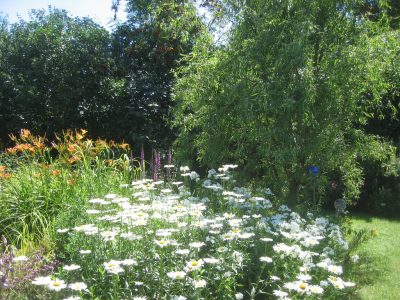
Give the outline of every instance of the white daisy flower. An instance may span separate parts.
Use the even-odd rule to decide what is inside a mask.
[[[185,300],[188,299],[184,296],[178,295],[180,296],[173,295],[172,297],[171,295],[171,300]]]
[[[272,262],[272,258],[265,256],[261,257],[260,256],[260,261],[263,262],[271,263]]]
[[[37,285],[46,285],[50,284],[50,283],[52,280],[50,276],[45,276],[47,277],[39,277],[35,278],[32,282],[32,284]]]
[[[280,298],[286,298],[288,295],[288,293],[283,291],[278,290],[274,290],[273,293],[274,295]]]
[[[205,287],[207,283],[206,280],[202,279],[200,280],[196,280],[193,282],[194,288],[201,288]]]
[[[170,278],[178,280],[181,280],[185,278],[186,274],[184,271],[171,271],[173,272],[169,272],[168,271],[167,276]]]
[[[49,289],[55,291],[59,291],[67,287],[64,280],[61,280],[57,278],[54,278],[56,279],[50,281],[47,286],[48,286]]]
[[[220,262],[220,260],[215,258],[210,257],[212,258],[204,258],[204,262],[208,264],[216,264]]]
[[[67,271],[71,271],[75,270],[80,269],[80,266],[75,264],[70,264],[72,265],[67,265],[62,268]]]
[[[112,274],[116,274],[124,272],[120,265],[121,263],[120,261],[112,260],[108,261],[110,262],[104,262],[103,264],[104,268],[107,272]]]
[[[189,271],[197,270],[201,268],[204,264],[204,261],[201,259],[197,260],[192,260],[188,262],[187,261],[186,268]]]
[[[76,283],[72,283],[68,285],[68,288],[72,289],[70,290],[81,291],[87,291],[87,285],[83,282],[74,282]]]
[[[158,246],[162,248],[167,246],[171,244],[172,243],[168,240],[155,240],[154,243]]]
[[[189,244],[189,246],[195,248],[199,249],[205,245],[205,243],[201,242],[193,242]]]
[[[240,300],[244,299],[244,295],[241,293],[236,293],[235,296],[235,300]]]
[[[341,266],[333,265],[329,265],[327,268],[328,271],[337,275],[341,275],[343,272],[343,270]]]
[[[323,289],[323,288],[317,285],[310,285],[309,287],[309,291],[313,294],[322,294],[324,290]]]
[[[127,266],[135,265],[138,263],[133,259],[126,259],[121,261],[120,261],[122,265]]]
[[[179,249],[175,251],[176,254],[185,255],[189,254],[190,252],[190,250],[188,249]]]
[[[298,274],[296,278],[302,281],[308,281],[312,279],[312,277],[310,275],[306,274]]]

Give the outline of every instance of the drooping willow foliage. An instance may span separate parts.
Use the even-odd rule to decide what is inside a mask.
[[[291,1],[260,1],[242,2],[234,20],[229,43],[219,50],[211,51],[210,42],[200,43],[188,60],[190,65],[181,69],[180,77],[174,91],[177,104],[175,125],[181,130],[176,143],[182,158],[198,156],[201,165],[211,166],[230,161],[241,164],[250,176],[264,180],[277,193],[286,197],[293,205],[300,199],[318,201],[318,196],[328,192],[335,197],[344,196],[350,202],[357,199],[363,186],[364,174],[363,162],[367,160],[379,163],[381,172],[398,171],[395,155],[395,148],[391,143],[379,136],[366,132],[366,125],[379,114],[377,108],[393,104],[386,96],[394,91],[399,78],[398,51],[400,34],[386,25],[383,16],[380,22],[372,21],[359,13],[359,1],[315,1],[295,0]],[[309,166],[317,166],[318,172],[309,172]],[[229,1],[222,1],[229,7]]]

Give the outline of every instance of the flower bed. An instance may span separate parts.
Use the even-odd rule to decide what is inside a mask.
[[[229,172],[231,165],[216,172],[210,170],[208,179],[201,181],[197,173],[186,170],[181,180],[186,182],[141,180],[125,186],[125,191],[119,195],[107,194],[100,198],[88,199],[85,219],[73,228],[58,228],[59,242],[65,247],[59,255],[65,263],[55,273],[36,278],[33,282],[36,293],[45,293],[53,299],[95,298],[100,299],[298,299],[342,299],[352,292],[354,284],[343,279],[345,272],[342,263],[348,246],[342,235],[340,227],[326,218],[309,213],[303,217],[282,204],[275,208],[272,194],[268,189],[252,195],[246,188],[234,188]]]

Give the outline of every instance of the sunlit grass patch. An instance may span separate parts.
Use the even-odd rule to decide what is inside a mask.
[[[358,268],[355,268],[353,276],[359,281],[360,285],[358,292],[361,299],[400,299],[400,234],[400,219],[387,219],[380,217],[376,217],[363,214],[357,214],[352,217],[354,228],[358,229],[362,228],[366,228],[374,231],[376,236],[360,247],[359,253],[361,257]]]

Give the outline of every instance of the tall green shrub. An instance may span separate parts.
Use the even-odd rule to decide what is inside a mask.
[[[383,79],[398,55],[399,38],[385,37],[385,28],[364,18],[355,12],[359,1],[310,1],[296,0],[292,1],[260,1],[244,2],[237,13],[229,43],[218,51],[210,52],[210,43],[203,43],[189,59],[189,66],[182,69],[175,90],[177,104],[175,124],[181,128],[176,144],[182,157],[198,155],[201,164],[210,166],[229,161],[241,163],[249,176],[256,175],[270,185],[277,194],[285,197],[293,205],[300,198],[317,201],[318,195],[329,191],[336,196],[344,195],[350,202],[358,198],[363,182],[362,160],[371,157],[382,162],[394,156],[395,149],[387,141],[372,134],[366,134],[363,126],[373,115],[373,108],[382,105],[382,97],[395,83]],[[379,41],[378,34],[382,34],[383,41]]]
[[[113,70],[110,48],[110,34],[89,18],[72,18],[66,11],[54,9],[48,11],[40,10],[32,11],[30,20],[26,21],[21,20],[5,28],[4,34],[7,42],[3,43],[0,37],[0,118],[3,122],[0,131],[4,140],[9,133],[16,132],[21,128],[28,128],[37,133],[51,135],[56,132],[70,128],[87,128],[96,136],[101,135],[104,122],[104,116],[109,106],[109,101],[113,101],[115,88],[110,78]]]
[[[173,104],[171,100],[171,90],[174,80],[173,70],[182,65],[182,57],[190,53],[197,38],[206,29],[197,15],[193,1],[187,0],[149,1],[127,1],[128,21],[116,28],[112,36],[112,51],[117,67],[115,79],[120,86],[119,98],[110,103],[110,114],[108,119],[107,128],[116,136],[112,138],[123,138],[133,144],[139,145],[143,144],[158,148],[162,147],[169,148],[175,136],[168,122],[171,117],[171,108]]]

